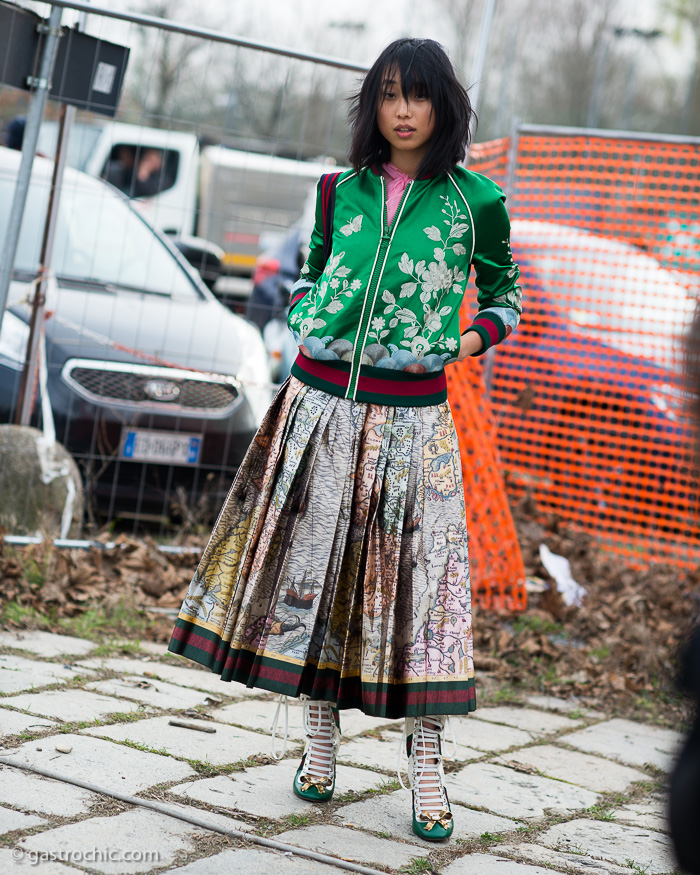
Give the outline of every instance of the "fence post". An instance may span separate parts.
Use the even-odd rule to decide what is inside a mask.
[[[22,156],[0,262],[0,329],[5,310],[19,238],[22,220],[27,197],[40,126],[48,94],[51,87],[51,78],[57,53],[62,9],[53,5],[47,24],[41,23],[46,29],[46,38],[36,88],[28,114],[23,141]]]

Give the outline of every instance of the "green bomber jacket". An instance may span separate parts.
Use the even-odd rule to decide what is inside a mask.
[[[508,336],[518,324],[521,312],[521,290],[518,284],[519,271],[510,249],[510,225],[502,189],[487,177],[457,165],[451,172],[428,178],[412,180],[405,189],[391,224],[387,221],[385,179],[375,168],[343,172],[337,180],[331,254],[324,264],[322,184],[318,183],[315,221],[308,258],[292,290],[288,324],[300,349],[291,375],[334,395],[358,401],[405,406],[428,406],[447,399],[445,365],[456,362],[460,344],[459,312],[472,264],[475,269],[478,311],[467,331],[477,331],[484,342],[479,354]]]

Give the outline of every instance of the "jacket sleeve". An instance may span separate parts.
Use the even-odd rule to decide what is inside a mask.
[[[476,331],[483,340],[483,348],[473,355],[482,355],[487,349],[503,340],[518,326],[522,310],[521,301],[521,288],[518,284],[519,268],[513,260],[510,244],[510,222],[505,206],[505,195],[497,184],[492,183],[495,190],[482,204],[474,218],[475,248],[472,260],[476,276],[478,311],[471,325],[463,332]]]
[[[321,275],[325,266],[323,254],[323,217],[321,187],[321,179],[318,180],[316,194],[315,222],[310,240],[308,257],[300,272],[300,277],[292,287],[290,295],[290,309],[294,308],[306,295]]]

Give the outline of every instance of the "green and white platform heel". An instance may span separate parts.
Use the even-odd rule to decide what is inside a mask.
[[[442,734],[445,724],[445,716],[406,718],[404,733],[408,758],[408,775],[413,797],[412,824],[413,832],[421,838],[431,841],[440,841],[450,838],[454,828],[453,818],[449,801],[444,784],[444,773],[442,763]],[[402,786],[404,786],[399,768],[399,778]]]
[[[309,700],[307,696],[302,696],[304,711],[304,724],[306,743],[300,764],[293,781],[293,789],[296,796],[311,802],[324,802],[330,800],[335,788],[335,778],[336,756],[340,741],[340,724],[337,710],[329,703],[325,701]]]

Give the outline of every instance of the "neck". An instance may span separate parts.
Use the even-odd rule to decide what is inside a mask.
[[[402,172],[408,176],[415,179],[418,167],[423,157],[423,153],[416,155],[413,151],[407,152],[391,149],[390,162]]]

